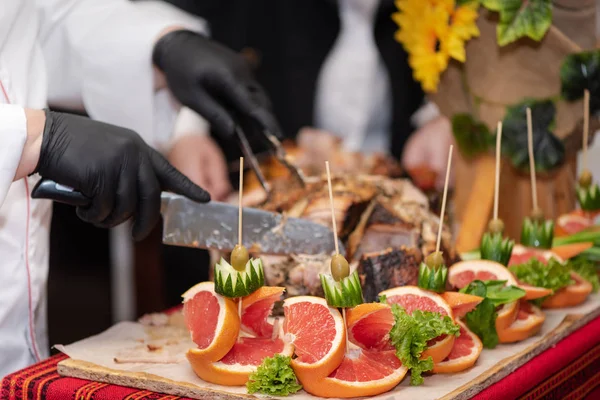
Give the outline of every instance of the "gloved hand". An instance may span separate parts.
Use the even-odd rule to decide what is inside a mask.
[[[254,79],[249,67],[243,58],[231,50],[194,32],[183,30],[177,30],[166,34],[156,42],[153,53],[153,62],[165,75],[168,87],[176,98],[184,105],[195,111],[208,120],[216,133],[226,139],[230,139],[234,133],[235,126],[240,124],[236,117],[247,118],[256,123],[261,132],[267,130],[281,140],[282,136],[277,122],[271,111],[270,101],[262,88]]]
[[[79,116],[47,111],[38,165],[34,171],[43,177],[74,188],[91,199],[91,205],[85,208],[77,207],[77,214],[81,219],[100,227],[113,227],[131,218],[135,219],[132,234],[137,241],[148,235],[160,218],[161,190],[172,191],[198,202],[206,202],[210,200],[209,194],[189,180],[168,163],[164,157],[145,143],[141,137],[131,130],[95,121]]]

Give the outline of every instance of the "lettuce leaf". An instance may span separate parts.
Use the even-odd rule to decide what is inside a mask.
[[[450,317],[446,316],[442,317],[440,313],[436,313],[428,311],[415,310],[410,316],[405,309],[393,303],[392,310],[395,319],[395,323],[389,334],[391,342],[396,349],[396,355],[402,363],[405,366],[411,370],[411,385],[419,385],[423,383],[422,373],[433,369],[433,361],[431,356],[424,360],[419,359],[427,347],[427,342],[443,334],[459,336],[459,326],[454,323]]]
[[[501,305],[515,301],[526,295],[523,289],[513,286],[506,286],[506,281],[491,280],[484,282],[476,279],[467,286],[460,290],[460,292],[483,297],[485,298],[476,308],[465,316],[465,321],[467,325],[482,341],[484,347],[492,349],[496,347],[499,341],[495,325],[497,314],[497,307]]]
[[[287,396],[300,390],[302,387],[298,382],[293,370],[290,365],[291,358],[277,353],[274,357],[268,357],[264,359],[262,363],[255,372],[251,374],[246,386],[249,394],[260,392],[264,394],[278,396]]]
[[[512,266],[508,269],[516,276],[518,280],[531,285],[546,288],[555,291],[568,285],[574,283],[570,276],[570,270],[569,266],[563,264],[552,257],[546,266],[536,258],[533,258],[525,263]]]
[[[593,288],[593,293],[596,293],[600,287],[600,282],[597,269],[594,263],[582,257],[578,257],[571,260],[568,263],[569,268],[591,284]]]

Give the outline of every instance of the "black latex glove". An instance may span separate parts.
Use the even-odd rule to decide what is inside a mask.
[[[91,199],[91,206],[83,208],[77,207],[77,214],[81,219],[100,227],[113,227],[131,218],[135,220],[132,232],[133,236],[137,241],[147,236],[160,218],[161,190],[178,193],[198,202],[206,202],[210,200],[209,194],[193,183],[169,164],[163,156],[146,144],[140,136],[133,131],[74,115],[47,111],[39,161],[35,171],[45,178],[50,179],[73,188]]]
[[[235,126],[240,124],[236,117],[248,118],[256,123],[261,132],[267,130],[279,139],[282,139],[280,129],[271,111],[271,104],[265,92],[253,77],[248,65],[242,56],[219,44],[191,31],[179,30],[164,35],[154,47],[153,62],[165,75],[170,90],[181,103],[200,114],[210,122],[215,133],[226,139],[230,139],[234,133]]]

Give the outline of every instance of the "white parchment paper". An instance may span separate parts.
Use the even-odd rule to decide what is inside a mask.
[[[228,388],[204,382],[195,375],[184,356],[185,349],[195,346],[188,338],[171,345],[169,351],[179,353],[179,361],[171,364],[157,364],[143,363],[123,364],[115,363],[114,358],[120,354],[126,354],[128,350],[152,340],[145,327],[138,323],[130,322],[122,322],[100,334],[66,346],[59,345],[55,347],[73,359],[85,361],[111,369],[138,372],[144,372],[160,376],[174,381],[187,382],[202,388],[224,390],[234,393],[246,393],[245,387],[232,387]],[[484,349],[475,366],[465,372],[446,375],[434,375],[426,377],[423,385],[416,387],[410,386],[408,374],[401,384],[392,391],[372,398],[377,400],[410,399],[426,400],[439,398],[453,391],[479,376],[499,362],[522,351],[541,339],[560,324],[567,314],[588,314],[600,307],[600,293],[589,297],[585,303],[577,307],[559,310],[545,310],[546,320],[539,335],[519,343],[499,346],[492,350]],[[288,398],[292,399],[316,399],[302,391]]]

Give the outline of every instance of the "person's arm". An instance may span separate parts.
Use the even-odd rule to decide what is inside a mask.
[[[151,1],[133,2],[126,0],[36,0],[38,6],[41,26],[39,38],[45,55],[49,78],[49,101],[52,106],[69,109],[84,108],[91,118],[129,128],[138,132],[152,147],[163,148],[170,139],[179,104],[173,100],[165,89],[166,83],[164,77],[152,64],[152,54],[156,41],[167,32],[176,28],[183,28],[200,33],[207,33],[205,22],[163,2]]]

